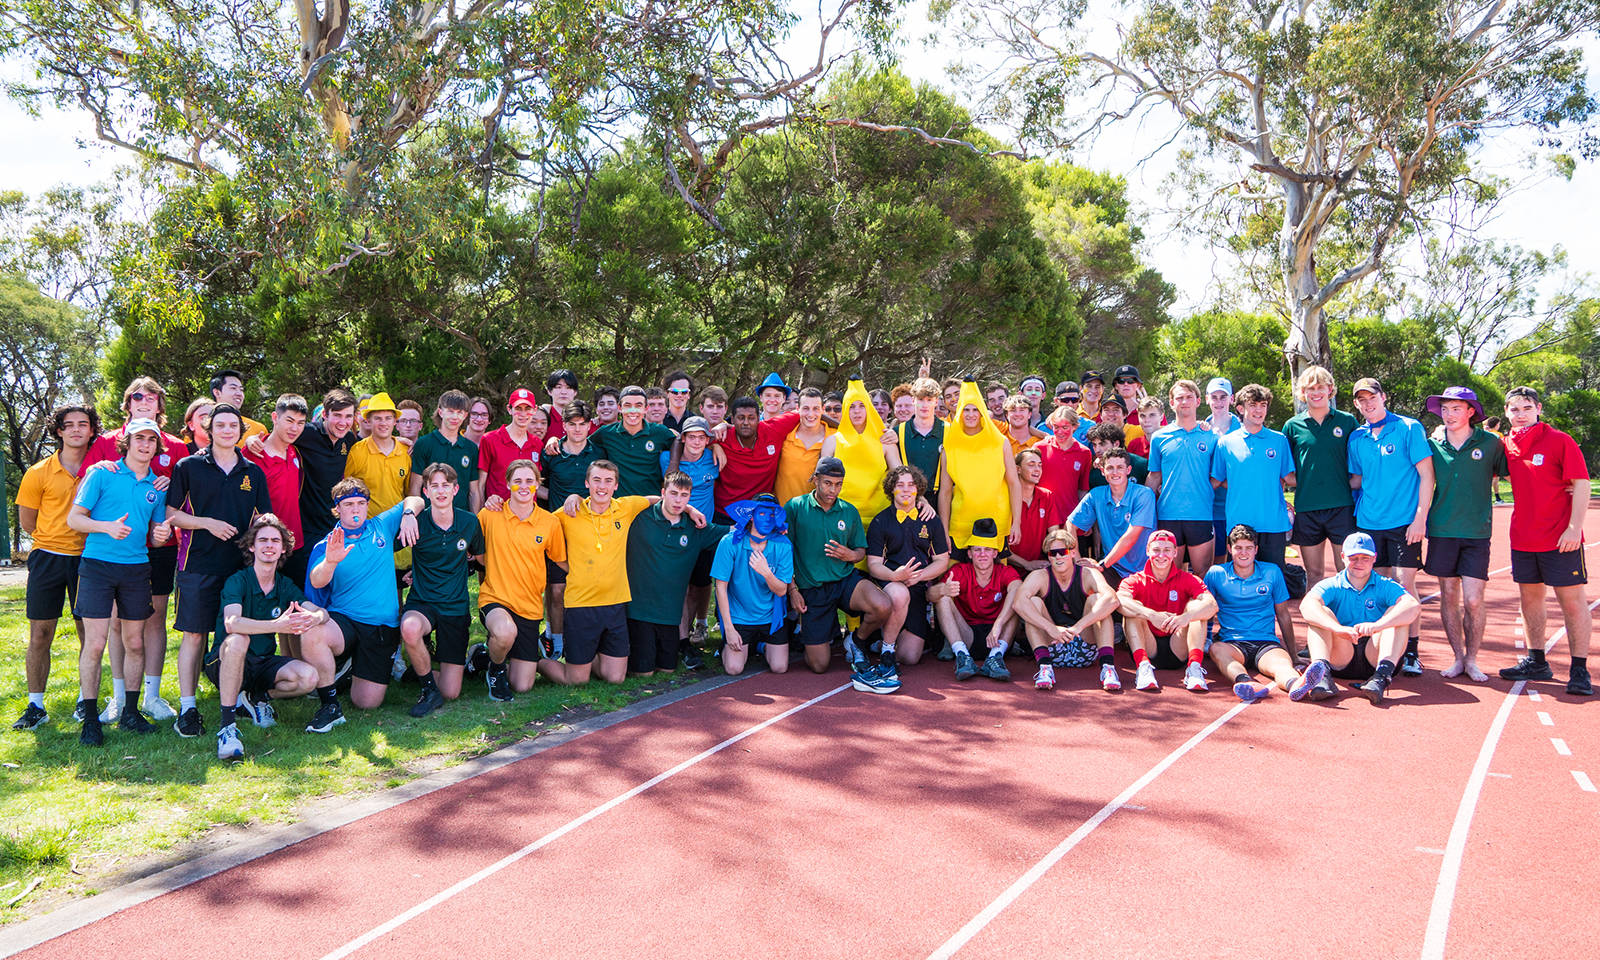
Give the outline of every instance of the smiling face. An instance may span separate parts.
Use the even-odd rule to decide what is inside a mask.
[[[1252,429],[1260,429],[1265,423],[1270,403],[1266,401],[1253,401],[1240,404],[1241,419],[1246,426]]]
[[[1069,548],[1064,541],[1056,541],[1050,545],[1046,551],[1048,561],[1053,570],[1059,573],[1066,573],[1077,563],[1077,553],[1075,549]]]
[[[428,478],[424,488],[425,494],[431,505],[436,509],[442,510],[451,506],[459,490],[459,486],[456,482],[452,481],[441,471],[435,471]]]
[[[690,395],[690,385],[688,379],[678,379],[671,382],[666,389],[668,395],[667,399],[671,410],[676,415],[681,417],[687,407]]]
[[[533,467],[523,466],[513,471],[508,481],[508,486],[511,492],[511,499],[520,505],[527,506],[535,500],[538,484],[538,473]]]
[[[1117,457],[1105,460],[1100,467],[1102,473],[1112,487],[1120,487],[1127,482],[1131,472],[1131,468],[1125,458]]]
[[[618,420],[619,412],[619,399],[615,395],[605,394],[597,398],[595,407],[597,423],[601,425]]]
[[[486,404],[476,403],[469,410],[467,420],[468,428],[481,433],[488,430],[492,419],[492,412]]]
[[[440,426],[449,433],[459,433],[467,417],[467,411],[463,409],[440,407],[436,410]]]
[[[1092,406],[1099,403],[1104,393],[1104,384],[1098,380],[1092,380],[1081,384],[1081,395],[1082,401]]]
[[[645,421],[647,408],[647,401],[642,395],[631,395],[619,401],[619,411],[621,420],[625,426],[631,429],[636,428]],[[663,405],[662,415],[665,412]]]
[[[896,507],[901,510],[911,510],[916,504],[919,494],[915,478],[911,473],[903,473],[897,477],[893,490],[893,500]]]
[[[709,443],[709,437],[702,431],[697,429],[688,431],[682,434],[682,441],[686,459],[697,461]]]
[[[286,410],[280,413],[275,411],[273,415],[274,431],[285,444],[294,444],[303,433],[306,423],[305,415],[296,410]]]
[[[147,467],[160,448],[161,442],[158,434],[150,431],[141,431],[128,439],[128,447],[125,459],[135,469],[141,470]]]
[[[1306,404],[1311,410],[1318,411],[1326,410],[1330,405],[1335,389],[1331,383],[1316,382],[1306,385],[1302,391]]]
[[[237,446],[242,433],[242,424],[239,417],[231,412],[212,416],[209,431],[212,450],[229,450]]]
[[[242,382],[236,377],[230,377],[224,379],[223,383],[214,393],[214,397],[219,403],[226,404],[242,409],[244,397],[244,390]]]
[[[1165,570],[1169,569],[1177,556],[1178,550],[1172,539],[1162,538],[1147,544],[1147,556],[1151,563],[1153,569],[1158,575],[1162,575]]]
[[[1514,396],[1508,398],[1505,403],[1505,412],[1508,423],[1512,430],[1523,430],[1536,424],[1542,414],[1542,404],[1524,396]]]
[[[1018,479],[1025,483],[1037,485],[1042,477],[1042,461],[1039,456],[1026,453],[1020,457],[1017,467]]]
[[[617,474],[607,469],[590,467],[586,479],[586,483],[592,502],[598,506],[603,506],[608,503],[614,494],[618,484]]]
[[[917,401],[912,395],[902,395],[894,400],[892,408],[892,416],[895,421],[904,422],[911,420],[916,412]]]
[[[396,433],[403,438],[414,441],[420,434],[422,426],[422,416],[419,410],[407,408],[401,410],[396,421]]]
[[[1235,563],[1246,568],[1253,565],[1258,551],[1258,544],[1248,539],[1241,539],[1230,544],[1229,549],[1230,554]]]
[[[1029,424],[1031,417],[1031,410],[1023,405],[1005,411],[1005,417],[1013,438],[1023,438],[1029,435]]]
[[[1354,399],[1355,405],[1365,420],[1369,423],[1375,424],[1383,420],[1387,416],[1386,397],[1380,392],[1364,390],[1357,392]]]
[[[800,401],[799,412],[801,423],[807,430],[814,429],[817,425],[823,412],[822,397],[802,397]]]
[[[1004,404],[1007,397],[1007,391],[1002,387],[996,387],[990,389],[985,395],[985,402],[991,416],[997,418],[1004,417]],[[1030,381],[1029,386],[1035,386]]]
[[[61,428],[58,435],[64,449],[80,450],[86,447],[93,438],[92,426],[87,414],[76,411],[63,415]]]
[[[285,546],[281,532],[274,526],[269,524],[258,527],[251,545],[251,550],[256,561],[274,567],[283,555]]]
[[[645,419],[652,423],[663,423],[669,411],[668,398],[660,396],[653,396],[645,399]]]
[[[338,438],[342,437],[352,429],[356,420],[356,407],[352,405],[339,410],[325,410],[323,420],[325,427],[331,436]]]
[[[776,387],[768,387],[761,389],[758,395],[762,410],[768,418],[780,415],[787,396],[786,390]]]
[[[371,435],[380,440],[386,440],[393,436],[397,421],[396,413],[384,411],[369,412],[367,420],[371,431]],[[215,433],[215,425],[212,432]]]
[[[1475,412],[1474,408],[1466,402],[1461,400],[1445,400],[1441,403],[1440,414],[1447,430],[1457,432],[1470,429]]]
[[[128,396],[125,406],[130,420],[142,418],[157,419],[161,411],[162,405],[162,399],[160,395],[152,391],[138,391]]]

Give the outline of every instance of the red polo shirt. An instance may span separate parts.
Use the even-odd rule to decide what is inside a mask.
[[[1042,471],[1039,485],[1054,491],[1059,500],[1064,500],[1062,507],[1068,512],[1090,488],[1090,476],[1093,465],[1093,454],[1089,448],[1073,439],[1066,448],[1058,446],[1055,437],[1039,441],[1032,449],[1041,455]]]
[[[1058,497],[1049,489],[1043,486],[1036,486],[1031,501],[1023,505],[1021,513],[1021,536],[1019,542],[1011,548],[1014,555],[1023,560],[1036,561],[1042,558],[1042,542],[1046,533],[1053,527],[1065,525],[1066,515],[1062,513]]]
[[[184,440],[163,431],[162,436],[162,448],[152,460],[151,468],[157,475],[170,478],[177,463],[190,454]],[[116,448],[125,428],[120,427],[115,430],[103,434],[92,441],[85,457],[84,468],[102,461],[114,461],[122,459]]]
[[[499,496],[503,499],[508,498],[510,491],[505,476],[507,467],[517,459],[529,459],[540,469],[542,478],[542,447],[546,439],[530,431],[525,442],[519,446],[510,436],[507,427],[503,426],[485,434],[479,446],[479,470],[487,472],[483,497]]]
[[[1557,550],[1561,535],[1570,523],[1572,505],[1571,484],[1574,480],[1588,480],[1590,475],[1579,447],[1570,435],[1541,421],[1519,432],[1514,431],[1504,438],[1509,478],[1513,486],[1514,503],[1510,527],[1510,545],[1515,551],[1544,552]]]
[[[247,448],[240,448],[245,457],[261,467],[267,478],[267,487],[273,513],[284,522],[294,536],[294,551],[308,547],[303,532],[300,510],[300,494],[302,469],[299,451],[292,445],[287,448],[286,457],[276,457],[263,448],[260,454],[253,453]]]
[[[714,500],[717,510],[724,510],[728,504],[752,498],[761,493],[773,493],[779,459],[785,438],[799,423],[798,411],[758,422],[755,443],[746,448],[735,434],[731,425],[725,438],[719,444],[727,459],[714,484]]]
[[[1208,592],[1204,583],[1193,574],[1174,567],[1165,580],[1156,580],[1148,560],[1141,571],[1124,579],[1119,587],[1119,593],[1125,593],[1137,602],[1154,611],[1172,614],[1181,614],[1190,601]],[[1155,630],[1152,625],[1152,632],[1158,636],[1168,636]]]
[[[1021,577],[1014,568],[997,560],[989,583],[982,586],[978,585],[976,568],[970,563],[961,563],[954,566],[946,577],[959,585],[960,591],[955,601],[958,612],[969,625],[992,624],[997,620],[1004,603],[1005,593],[1009,585],[1019,582]]]

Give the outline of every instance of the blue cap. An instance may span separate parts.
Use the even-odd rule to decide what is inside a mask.
[[[1369,534],[1358,531],[1352,533],[1345,538],[1342,545],[1342,552],[1345,557],[1362,554],[1369,556],[1376,556],[1375,542]]]
[[[1216,377],[1209,381],[1206,388],[1206,395],[1220,391],[1225,392],[1231,396],[1234,392],[1231,381],[1226,378],[1220,377]]]
[[[758,387],[757,391],[758,395],[762,390],[775,387],[784,391],[786,397],[792,392],[791,388],[784,382],[782,378],[776,371],[768,375],[761,383]]]

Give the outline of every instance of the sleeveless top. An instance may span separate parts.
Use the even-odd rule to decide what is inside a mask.
[[[1059,626],[1066,626],[1076,622],[1083,616],[1087,597],[1082,585],[1083,568],[1075,566],[1072,578],[1067,588],[1062,589],[1052,569],[1049,574],[1047,592],[1044,598],[1044,605],[1053,622]]]

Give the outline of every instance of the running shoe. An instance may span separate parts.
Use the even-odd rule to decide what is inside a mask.
[[[691,646],[698,648],[702,648],[706,645],[708,636],[708,623],[704,620],[697,620],[692,623],[689,639]]]
[[[204,731],[203,721],[197,708],[191,707],[182,712],[175,722],[173,728],[180,737],[187,738],[199,737]]]
[[[480,673],[486,670],[490,661],[486,644],[480,642],[472,645],[469,649],[465,658],[465,673],[469,674]]]
[[[978,666],[978,673],[984,676],[997,681],[1010,681],[1013,677],[1004,662],[1003,655],[998,652],[988,657]]]
[[[157,727],[153,724],[137,709],[130,710],[124,709],[117,723],[118,728],[124,731],[141,735],[151,734],[157,732]]]
[[[345,717],[338,701],[320,705],[304,732],[321,734],[330,732],[334,727],[345,723]]]
[[[1407,676],[1422,676],[1423,670],[1418,653],[1409,651],[1403,655],[1400,667],[1400,673]]]
[[[274,727],[277,723],[275,708],[269,699],[257,700],[246,693],[242,696],[244,701],[243,709],[257,728],[265,728]]]
[[[1208,685],[1204,668],[1202,664],[1190,662],[1186,667],[1183,680],[1183,687],[1192,692],[1207,692]]]
[[[1310,696],[1312,700],[1325,699],[1316,695],[1328,676],[1329,668],[1327,661],[1318,659],[1314,661],[1308,666],[1303,675],[1301,684],[1292,688],[1289,695],[1292,701],[1298,702]]]
[[[866,658],[855,642],[855,635],[853,631],[849,631],[844,636],[842,645],[846,661],[852,664],[864,662]]]
[[[1354,688],[1375,705],[1379,705],[1383,700],[1391,682],[1389,678],[1381,676],[1375,676],[1364,683]]]
[[[103,745],[104,737],[101,723],[97,715],[85,716],[80,733],[80,745],[98,747]]]
[[[141,703],[142,711],[155,721],[163,721],[176,718],[177,713],[168,702],[159,696],[153,697],[146,696]]]
[[[399,682],[405,674],[406,666],[402,648],[396,650],[391,663],[391,677],[393,682]]]
[[[120,717],[122,708],[116,697],[107,700],[105,706],[101,711],[99,715],[99,719],[102,724],[111,724],[117,722]]]
[[[20,717],[12,726],[12,730],[23,731],[34,730],[48,721],[48,713],[44,708],[30,702]]]
[[[856,690],[877,694],[892,694],[900,689],[901,682],[896,673],[884,673],[879,667],[870,665],[863,661],[859,661],[851,676],[852,684]]]
[[[428,685],[423,688],[417,702],[409,709],[409,715],[415,718],[424,717],[439,707],[443,705],[444,701],[442,694],[435,685]]]
[[[81,702],[75,705],[72,719],[76,722],[81,723],[85,721],[87,714],[84,706]]]
[[[1113,664],[1107,663],[1101,665],[1100,676],[1100,682],[1104,690],[1108,692],[1118,692],[1123,688],[1117,670]]]
[[[1153,692],[1159,690],[1160,686],[1155,675],[1153,664],[1150,660],[1146,659],[1139,664],[1136,671],[1136,690]]]
[[[977,674],[977,668],[970,653],[965,651],[957,651],[955,655],[955,678],[959,681],[969,680]]]
[[[1566,691],[1569,695],[1578,696],[1591,696],[1593,692],[1589,673],[1586,667],[1574,664],[1572,667],[1566,687]]]
[[[1233,685],[1233,691],[1240,700],[1246,703],[1252,703],[1269,698],[1271,690],[1271,686],[1258,686],[1247,681],[1241,681]]]
[[[1523,656],[1514,667],[1499,669],[1498,674],[1502,679],[1516,681],[1540,681],[1553,679],[1553,672],[1547,660],[1536,661],[1530,656]]]
[[[691,637],[688,642],[681,645],[682,659],[683,665],[686,669],[697,670],[704,668],[704,659],[701,647]],[[705,631],[702,626],[702,636]]]
[[[509,681],[505,664],[491,664],[486,677],[489,698],[494,701],[501,702],[509,702],[515,699]]]
[[[1034,681],[1035,688],[1039,690],[1053,690],[1055,683],[1055,673],[1054,666],[1048,662],[1040,662]]]
[[[875,669],[884,676],[893,678],[899,683],[899,676],[896,662],[892,659],[880,659]]]
[[[943,662],[949,662],[955,660],[955,653],[950,643],[946,640],[941,649],[937,655],[936,659]]]
[[[218,759],[233,762],[242,760],[244,756],[244,750],[241,738],[236,724],[228,724],[220,729],[216,735]]]

